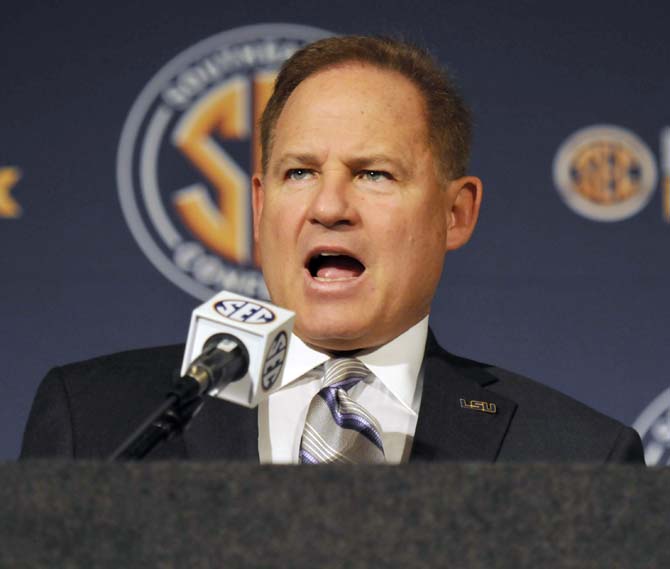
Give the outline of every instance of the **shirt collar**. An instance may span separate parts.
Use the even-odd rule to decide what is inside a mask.
[[[428,331],[428,315],[419,322],[388,343],[374,350],[359,352],[356,356],[408,410],[413,411],[412,405],[417,381],[423,359]],[[317,350],[307,345],[297,336],[293,334],[288,350],[284,373],[281,379],[280,390],[292,383],[314,368],[322,364],[331,357],[329,353]]]

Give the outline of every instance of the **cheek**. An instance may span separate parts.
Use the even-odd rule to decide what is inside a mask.
[[[413,290],[417,287],[421,288],[424,281],[431,286],[433,282],[441,274],[445,251],[446,235],[446,221],[435,211],[439,208],[431,208],[413,212],[409,217],[406,213],[396,219],[398,220],[386,227],[384,231],[383,246],[381,252],[385,259],[384,268],[392,274],[385,276],[394,282],[397,289],[408,289]]]
[[[413,227],[406,218],[402,217],[393,222],[378,226],[375,235],[375,255],[377,262],[377,275],[383,288],[390,286],[395,290],[405,287],[403,283],[411,277],[408,273],[413,271],[418,257],[421,255],[416,252],[421,248],[417,245],[418,241],[417,228]]]
[[[304,218],[302,205],[288,196],[275,197],[266,201],[260,228],[260,234],[262,261],[265,270],[271,267],[273,271],[279,274],[287,274],[286,267],[292,267],[295,263],[294,257],[297,252],[297,247]]]
[[[283,200],[274,197],[266,200],[261,225],[261,237],[264,242],[265,247],[271,249],[282,249],[282,243],[286,238],[287,229],[290,223],[291,209]]]
[[[420,240],[420,246],[429,248],[433,250],[437,248],[440,252],[444,252],[445,242],[446,244],[447,223],[443,208],[439,202],[426,206],[422,215],[417,217],[417,224],[420,232],[417,239]]]
[[[446,237],[446,222],[439,213],[439,208],[427,206],[422,209],[408,214],[406,209],[393,211],[389,211],[386,217],[387,223],[378,231],[383,234],[384,249],[394,256],[401,256],[416,262],[420,262],[423,256],[438,249],[442,252]]]
[[[260,224],[259,231],[260,251],[261,255],[260,259],[262,268],[268,287],[276,284],[278,270],[276,266],[281,265],[282,261],[279,257],[282,249],[278,244],[282,241],[281,232],[282,225],[279,221],[281,218],[281,212],[276,206],[278,205],[272,200],[266,199]]]

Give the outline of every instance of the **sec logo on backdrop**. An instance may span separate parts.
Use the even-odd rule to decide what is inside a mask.
[[[17,218],[21,216],[22,210],[21,206],[12,195],[11,192],[21,178],[21,170],[15,167],[0,167],[0,218]]]
[[[654,156],[644,142],[632,132],[617,126],[605,125],[596,125],[579,130],[566,139],[558,150],[553,163],[554,183],[565,203],[575,212],[587,218],[597,221],[619,221],[635,215],[649,202],[655,189],[658,175]]]
[[[133,236],[146,256],[163,275],[186,292],[203,300],[222,289],[260,298],[268,297],[253,246],[250,175],[260,165],[260,147],[257,123],[271,93],[279,66],[302,45],[332,34],[323,30],[299,25],[266,24],[233,29],[208,38],[187,49],[166,64],[147,84],[133,105],[123,128],[117,156],[117,182],[122,211]]]

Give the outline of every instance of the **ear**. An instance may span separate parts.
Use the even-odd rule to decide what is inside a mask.
[[[466,176],[451,181],[447,189],[449,206],[447,225],[446,250],[449,251],[458,249],[467,243],[473,232],[477,222],[482,198],[483,188],[481,180],[473,176]]]
[[[252,176],[252,199],[253,221],[253,229],[254,241],[258,250],[259,245],[260,223],[263,209],[264,199],[264,189],[262,175],[257,173]]]

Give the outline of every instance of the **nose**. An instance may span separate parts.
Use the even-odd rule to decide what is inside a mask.
[[[321,178],[321,182],[313,195],[309,211],[309,219],[313,223],[329,227],[354,225],[356,218],[356,213],[353,200],[351,180],[344,172],[324,171]]]

